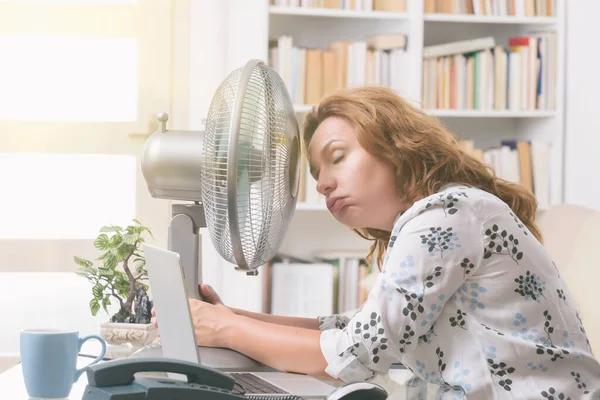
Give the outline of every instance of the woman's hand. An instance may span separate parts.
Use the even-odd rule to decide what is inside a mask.
[[[235,313],[223,303],[220,297],[213,288],[209,285],[203,283],[199,285],[199,290],[204,301],[193,299],[189,299],[191,313],[198,346],[221,347],[226,346],[226,339],[223,334],[225,328],[231,326],[230,320],[235,317]],[[156,311],[152,307],[151,314],[155,319],[152,323],[155,328],[159,328],[156,319]],[[157,336],[161,337],[159,331]]]
[[[213,288],[209,285],[203,283],[199,285],[199,291],[205,302],[215,305],[219,304],[224,306],[224,304],[220,297]]]
[[[227,307],[222,304],[212,304],[196,299],[189,299],[190,308],[197,344],[198,346],[217,347],[228,347],[229,342],[228,338],[231,333],[231,329],[235,327],[238,316]]]

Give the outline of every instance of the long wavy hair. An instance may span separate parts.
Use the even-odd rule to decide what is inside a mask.
[[[497,177],[493,169],[462,151],[455,135],[447,130],[438,120],[415,107],[390,89],[373,86],[364,86],[340,91],[325,98],[305,116],[303,131],[303,140],[306,151],[317,127],[326,119],[333,116],[342,118],[353,126],[359,143],[369,153],[393,165],[397,176],[396,187],[402,200],[411,203],[416,199],[436,193],[446,184],[453,183],[479,188],[498,197],[506,203],[538,240],[542,241],[541,233],[535,223],[537,201],[533,194],[521,185],[508,182]],[[366,229],[353,229],[362,237],[373,242],[366,258],[370,263],[375,260],[380,270],[391,232],[370,228]]]

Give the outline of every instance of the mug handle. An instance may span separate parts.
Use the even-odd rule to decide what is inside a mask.
[[[105,356],[106,350],[106,341],[100,336],[95,334],[91,334],[78,339],[78,352],[80,351],[82,346],[84,342],[90,339],[95,339],[100,341],[102,348],[99,356],[91,362],[84,367],[76,370],[74,380],[76,382],[87,367],[87,366],[98,363]]]

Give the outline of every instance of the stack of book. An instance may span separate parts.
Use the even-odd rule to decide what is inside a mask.
[[[424,5],[424,13],[436,13],[477,15],[530,17],[539,16],[554,16],[555,8],[555,0],[425,0]]]
[[[292,37],[284,35],[269,43],[269,65],[276,70],[286,84],[292,100],[296,104],[316,104],[324,97],[339,89],[369,84],[393,88],[401,94],[405,92],[411,75],[409,68],[410,64],[406,50],[406,36],[402,33],[372,36],[363,41],[353,41],[349,40],[332,42],[325,49],[317,48],[303,48],[294,46]]]
[[[550,204],[550,189],[551,148],[550,143],[537,140],[530,141],[504,140],[497,146],[485,149],[475,148],[473,140],[465,139],[459,141],[464,152],[492,167],[497,177],[507,181],[521,184],[535,195],[540,209],[547,209]]]
[[[423,106],[427,109],[528,110],[555,109],[556,103],[557,57],[557,40],[555,32],[542,32],[527,36],[509,37],[507,48],[497,44],[494,37],[486,37],[424,47],[423,52]]]
[[[312,8],[322,8],[337,9],[353,11],[376,11],[399,12],[406,12],[407,6],[407,0],[270,0],[271,5],[291,7]]]
[[[301,317],[312,317],[323,316],[352,311],[358,309],[366,300],[372,284],[370,277],[373,271],[373,267],[365,262],[366,253],[346,251],[337,251],[333,250],[319,253],[313,255],[313,260],[303,260],[291,257],[277,256],[263,267],[263,271],[267,271],[264,296],[265,312],[277,315]]]

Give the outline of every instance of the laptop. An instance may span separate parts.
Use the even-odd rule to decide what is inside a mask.
[[[178,253],[144,243],[144,252],[151,291],[160,331],[160,339],[163,357],[178,359],[191,362],[202,363],[203,354],[212,354],[221,349],[201,348],[197,347],[189,305],[183,270]],[[238,370],[234,372],[223,370],[234,378],[236,382],[234,393],[256,396],[277,397],[293,395],[308,399],[325,398],[337,388],[313,377],[301,374],[288,373],[275,370],[267,371],[257,371],[253,368],[247,371]],[[240,354],[230,350],[230,355]],[[219,369],[217,365],[213,368]]]

